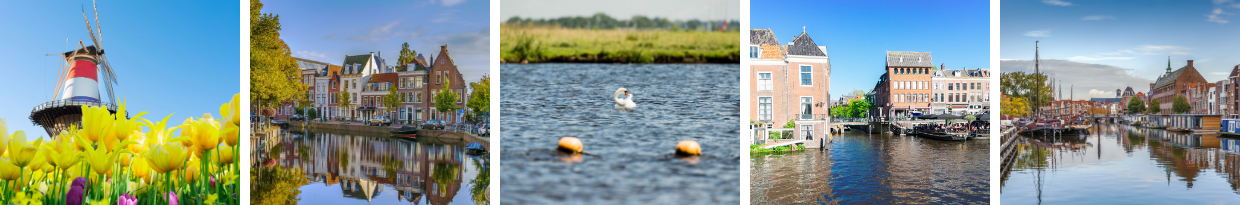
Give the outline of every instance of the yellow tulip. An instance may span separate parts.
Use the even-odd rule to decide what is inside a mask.
[[[239,127],[236,125],[234,125],[228,124],[222,133],[221,139],[222,138],[223,138],[226,144],[230,146],[236,146],[238,145],[239,137]]]
[[[98,174],[105,175],[111,175],[112,168],[115,164],[117,156],[117,153],[110,153],[105,149],[101,147],[95,148],[91,148],[87,147],[84,151],[83,155],[87,163],[94,172]]]
[[[193,130],[188,134],[183,133],[184,136],[189,136],[193,143],[196,153],[200,154],[204,151],[213,149],[220,144],[219,137],[220,130],[218,124],[209,114],[205,114],[203,118],[193,121],[191,125],[187,128]]]
[[[235,94],[230,101],[220,106],[220,114],[224,122],[221,123],[237,126],[240,125],[240,116],[239,111],[240,109],[239,94]]]
[[[219,162],[221,165],[225,165],[230,164],[234,162],[235,158],[234,148],[228,145],[223,145],[223,146],[218,147],[217,152],[219,156]]]
[[[4,154],[6,146],[8,143],[10,137],[9,136],[7,130],[5,121],[2,119],[0,119],[0,155]]]
[[[146,180],[147,181],[151,181],[151,171],[152,173],[151,167],[148,162],[144,159],[140,157],[136,157],[133,161],[130,167],[131,171],[133,175]]]
[[[98,141],[105,135],[107,134],[112,127],[112,122],[113,120],[111,112],[106,109],[106,107],[99,106],[95,107],[91,106],[82,106],[82,119],[81,123],[82,135],[91,143]]]
[[[11,136],[12,138],[9,142],[9,155],[15,164],[19,167],[26,167],[38,154],[40,150],[38,148],[42,143],[42,139],[39,139],[33,142],[33,144],[26,142],[24,132],[18,131]]]
[[[184,147],[177,144],[164,144],[160,145],[152,145],[144,155],[144,157],[155,171],[159,173],[166,173],[183,167],[188,156],[188,155]]]
[[[49,163],[56,168],[65,169],[77,163],[80,159],[81,152],[71,141],[75,139],[64,135],[60,136],[62,137],[57,138],[45,145],[46,153],[44,156]]]
[[[185,168],[183,173],[186,181],[190,181],[190,182],[194,181],[198,178],[198,174],[201,167],[201,163],[197,157],[191,157],[187,164],[186,168]]]
[[[7,159],[0,158],[0,179],[8,180],[12,180],[17,179],[20,172],[21,168],[15,165]]]

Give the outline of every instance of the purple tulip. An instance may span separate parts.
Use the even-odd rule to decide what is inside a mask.
[[[71,187],[68,193],[66,193],[66,205],[79,205],[83,204],[84,200],[83,198],[85,193],[87,190],[87,179],[83,177],[78,177],[72,182]]]
[[[177,196],[175,193],[170,191],[170,192],[167,193],[168,203],[170,205],[179,205],[178,201]]]
[[[136,205],[137,201],[135,197],[127,194],[122,194],[118,199],[117,203],[115,204],[120,205]]]

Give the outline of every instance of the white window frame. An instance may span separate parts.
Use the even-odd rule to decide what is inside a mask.
[[[758,72],[758,84],[757,86],[759,91],[769,91],[773,90],[773,73],[771,72]],[[764,79],[763,78],[764,73],[767,77],[768,78]]]
[[[750,57],[755,59],[761,57],[761,47],[757,45],[751,45],[750,48]]]
[[[813,80],[813,65],[799,65],[798,68],[799,80],[799,85],[808,87],[812,87],[814,85]],[[809,76],[809,83],[807,86],[805,76]],[[809,72],[807,72],[803,70],[807,68],[808,68]]]
[[[798,108],[797,116],[798,114],[798,119],[805,120],[812,120],[814,112],[813,111],[813,96],[800,96],[799,101]],[[808,109],[809,113],[807,118],[805,111],[808,111],[805,109]],[[805,106],[808,104],[808,108]],[[808,98],[808,102],[806,100]]]
[[[758,99],[758,117],[757,115],[759,121],[773,121],[773,108],[774,104],[772,96],[759,96]],[[764,109],[763,104],[763,99],[766,99],[766,104],[768,104]]]

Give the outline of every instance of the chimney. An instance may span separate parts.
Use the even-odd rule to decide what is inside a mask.
[[[1186,67],[1193,67],[1193,64],[1194,60],[1187,60],[1187,64]]]

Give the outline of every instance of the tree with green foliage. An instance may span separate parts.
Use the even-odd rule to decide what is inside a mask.
[[[1127,108],[1127,113],[1130,114],[1135,114],[1144,113],[1146,107],[1143,102],[1140,98],[1133,96],[1128,103]]]
[[[301,77],[295,61],[291,56],[290,48],[280,37],[281,26],[278,15],[260,13],[263,5],[259,0],[251,0],[250,13],[250,84],[251,102],[261,108],[273,108],[290,101],[300,94],[305,92],[306,86],[301,83]]]
[[[1159,114],[1161,111],[1161,107],[1160,102],[1156,99],[1152,99],[1149,103],[1146,111],[1151,114]]]
[[[1173,100],[1172,111],[1177,114],[1183,114],[1187,113],[1191,111],[1191,106],[1186,97],[1185,97],[1181,95],[1177,95]]]
[[[390,117],[389,119],[397,119],[396,115],[399,108],[401,104],[402,99],[400,93],[398,93],[395,85],[388,85],[388,94],[384,95],[382,98],[383,105],[386,107]]]
[[[338,107],[345,108],[343,109],[347,110],[350,108],[351,104],[351,96],[348,92],[342,91],[337,93],[337,101]],[[341,112],[340,114],[346,114],[345,112]],[[350,116],[345,116],[348,117],[352,117]]]
[[[435,108],[441,113],[451,113],[460,108],[456,103],[460,97],[459,95],[450,89],[450,80],[445,80],[445,81],[440,90],[434,95],[433,99]]]
[[[400,53],[397,61],[399,65],[397,67],[399,72],[409,71],[409,64],[416,62],[416,57],[417,53],[409,48],[411,47],[408,42],[404,42],[401,47]]]
[[[1045,74],[1017,72],[1002,73],[1000,83],[1001,85],[1000,90],[1003,95],[1025,100],[1027,108],[1020,110],[1028,110],[1032,111],[1036,110],[1038,106],[1043,106],[1049,104],[1053,93],[1049,85],[1047,85],[1047,77]],[[1007,107],[1007,104],[1001,104],[1002,107]]]
[[[489,114],[489,109],[490,105],[489,100],[489,77],[484,74],[482,78],[477,82],[471,83],[469,84],[472,90],[470,94],[469,99],[465,106],[471,110],[471,115],[476,118]],[[475,120],[479,121],[482,119],[477,119]]]

